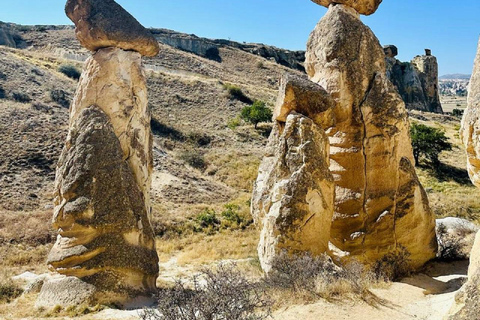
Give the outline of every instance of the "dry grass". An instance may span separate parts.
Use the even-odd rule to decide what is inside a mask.
[[[213,151],[206,155],[206,159],[210,166],[206,169],[207,173],[215,175],[215,178],[233,188],[249,192],[252,190],[253,185],[258,173],[258,168],[261,160],[259,155],[235,150],[224,150],[220,151]]]
[[[179,265],[194,264],[198,265],[211,263],[219,260],[232,259],[242,259],[256,257],[256,249],[259,236],[258,232],[255,228],[251,227],[243,231],[239,230],[232,231],[230,230],[225,230],[213,235],[206,235],[202,233],[193,234],[187,237],[167,239],[157,239],[157,251],[162,262],[168,261],[172,256],[176,256]]]

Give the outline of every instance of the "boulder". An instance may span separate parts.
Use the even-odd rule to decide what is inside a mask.
[[[346,6],[350,7],[354,9],[359,13],[365,15],[370,15],[374,13],[382,2],[382,0],[312,0],[313,2],[323,6],[328,7],[331,5],[342,4]]]
[[[49,310],[59,306],[66,309],[66,308],[77,307],[90,304],[93,300],[93,298],[96,293],[96,287],[75,277],[57,277],[46,281],[43,285],[35,305],[36,308],[43,308]]]
[[[330,141],[330,170],[334,177],[336,188],[335,209],[331,233],[331,247],[334,257],[340,261],[354,259],[371,265],[388,255],[402,254],[407,257],[410,267],[416,269],[435,256],[437,251],[434,217],[428,203],[427,196],[416,175],[410,138],[408,116],[402,99],[386,76],[385,56],[384,51],[372,31],[362,23],[356,11],[344,5],[331,6],[312,33],[307,45],[306,68],[309,78],[324,87],[335,101],[334,113],[335,125],[325,129]]]
[[[259,174],[255,184],[252,200],[252,213],[257,224],[261,229],[260,241],[258,247],[258,253],[262,268],[266,273],[270,272],[274,259],[284,251],[291,254],[308,252],[313,255],[319,255],[327,251],[330,237],[330,229],[333,212],[334,184],[328,168],[328,140],[322,128],[303,115],[293,112],[286,117],[286,123],[277,122],[271,134],[264,158],[259,169]]]
[[[136,51],[145,56],[153,56],[157,55],[159,51],[159,47],[158,43],[152,34],[146,29],[131,15],[113,0],[68,0],[65,9],[67,15],[74,23],[76,27],[76,35],[82,46],[92,51],[108,47],[116,47],[125,50],[131,50]]]

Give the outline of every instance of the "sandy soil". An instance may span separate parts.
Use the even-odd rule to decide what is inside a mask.
[[[274,315],[274,319],[283,320],[321,320],[325,319],[331,320],[364,319],[375,320],[379,319],[398,320],[416,319],[427,320],[441,320],[451,307],[455,295],[465,279],[469,262],[461,262],[432,264],[426,272],[391,284],[387,289],[373,289],[372,292],[382,301],[375,305],[370,305],[364,302],[347,302],[331,303],[322,301],[309,305],[298,305],[277,311]]]

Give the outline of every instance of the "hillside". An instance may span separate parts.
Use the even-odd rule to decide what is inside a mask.
[[[276,98],[279,79],[284,72],[302,74],[303,52],[293,52],[259,44],[242,44],[224,40],[210,40],[167,30],[152,30],[160,42],[161,52],[157,57],[144,59],[148,81],[149,99],[154,137],[154,168],[152,193],[153,221],[161,267],[160,287],[178,277],[188,277],[203,265],[211,265],[221,260],[235,260],[255,278],[259,272],[256,250],[259,232],[253,227],[249,211],[250,193],[271,127],[268,123],[260,125],[258,131],[246,123],[232,124],[242,108],[255,100],[263,100],[272,108]],[[0,239],[0,265],[5,277],[28,271],[39,273],[46,272],[45,258],[56,236],[50,227],[52,211],[52,192],[56,164],[66,137],[68,125],[68,107],[78,83],[57,70],[60,65],[72,65],[79,69],[88,55],[75,38],[72,26],[30,26],[7,25],[6,29],[12,30],[19,44],[16,48],[0,46]],[[425,167],[419,168],[419,175],[429,195],[431,205],[438,217],[460,216],[473,220],[480,219],[480,206],[475,189],[466,176],[464,152],[457,133],[460,120],[454,117],[412,111],[411,116],[416,121],[443,129],[454,144],[454,151],[442,154],[443,172],[433,172]],[[223,225],[201,229],[197,217],[207,209],[215,210],[219,217],[226,204],[235,204],[242,221],[234,225]],[[19,317],[31,317],[32,298],[27,297],[10,304],[0,302],[0,317],[14,314]],[[302,302],[295,307],[276,310],[279,319],[293,319],[295,314],[315,314],[315,304],[305,309]],[[372,310],[370,305],[362,303],[354,307],[345,306],[342,312],[359,312],[360,307],[366,315],[392,315],[391,307]],[[415,303],[405,297],[405,306],[398,307],[398,312],[428,318],[429,312],[405,309]],[[396,295],[406,284],[395,283],[391,289],[381,288],[375,291],[380,296]],[[409,288],[418,298],[423,295],[417,278]],[[458,287],[451,284],[440,289],[450,299]],[[336,314],[335,303],[317,302],[331,314]],[[229,93],[229,86],[239,87],[244,97]],[[430,295],[421,301],[426,305],[432,301]],[[435,271],[427,274],[434,283]],[[47,316],[39,313],[31,319]],[[459,270],[448,270],[449,276]]]

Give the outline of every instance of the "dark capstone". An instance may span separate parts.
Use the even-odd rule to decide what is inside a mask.
[[[394,45],[386,45],[382,48],[384,48],[385,55],[392,58],[398,55],[398,48]]]

